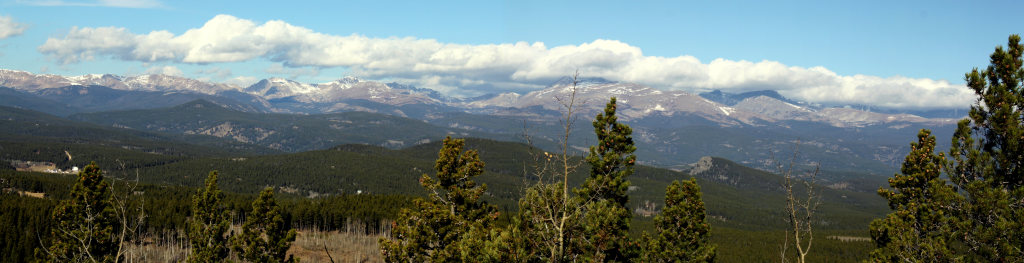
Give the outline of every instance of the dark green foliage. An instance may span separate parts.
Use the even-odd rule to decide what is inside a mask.
[[[695,179],[689,179],[681,184],[677,181],[673,181],[666,190],[665,199],[665,207],[661,213],[654,218],[657,233],[653,238],[645,234],[644,239],[642,257],[642,262],[714,262],[716,255],[716,246],[710,243],[710,226],[707,220],[701,190]]]
[[[50,244],[50,236],[43,234],[50,230],[53,224],[50,213],[57,202],[50,199],[21,196],[17,193],[0,190],[0,252],[0,262],[32,262],[35,258],[34,252],[39,249],[40,244]]]
[[[22,142],[27,141],[44,141],[66,143],[86,143],[96,145],[103,145],[152,153],[176,156],[184,155],[201,156],[232,154],[274,153],[279,152],[268,148],[238,142],[231,139],[203,135],[169,134],[111,127],[107,124],[99,125],[65,119],[39,112],[0,106],[0,127],[0,141]],[[100,161],[99,165],[106,165]]]
[[[740,263],[755,262],[782,262],[780,252],[780,244],[784,243],[784,238],[787,231],[779,230],[763,230],[759,231],[743,230],[716,226],[710,242],[717,246],[718,253],[715,259],[716,262],[736,262]],[[874,247],[871,241],[864,240],[868,235],[866,228],[859,230],[849,230],[837,231],[833,230],[821,231],[815,231],[814,253],[806,255],[806,262],[861,262],[868,259],[868,254]],[[794,262],[797,257],[795,249],[787,249],[786,262]],[[861,240],[847,241],[838,240],[834,237],[857,237]]]
[[[486,185],[478,185],[472,180],[484,172],[484,163],[480,160],[476,150],[463,151],[465,140],[446,137],[435,164],[435,178],[423,173],[419,183],[428,191],[429,200],[418,199],[414,201],[414,209],[403,209],[391,232],[392,239],[381,239],[380,243],[385,262],[443,262],[486,258],[480,249],[490,236],[492,224],[497,216],[496,207],[480,200],[481,196],[486,190]]]
[[[281,200],[291,215],[292,225],[301,229],[341,230],[351,232],[358,232],[361,228],[363,234],[384,234],[386,226],[390,226],[390,221],[396,218],[401,210],[412,206],[412,197],[401,195],[364,195],[341,195],[315,198],[295,197]]]
[[[485,202],[481,202],[480,198],[487,188],[485,184],[478,186],[473,179],[484,173],[484,162],[480,161],[479,156],[476,150],[468,150],[463,152],[465,142],[461,139],[454,139],[446,137],[436,163],[434,167],[436,171],[436,180],[427,174],[423,175],[420,180],[421,185],[426,189],[432,202],[443,205],[451,214],[455,214],[470,222],[476,222],[490,217],[495,208]]]
[[[510,237],[505,245],[509,255],[516,261],[523,262],[571,262],[578,259],[584,244],[578,244],[586,241],[579,238],[583,232],[580,214],[583,204],[579,198],[570,195],[568,199],[563,198],[564,192],[563,183],[539,183],[529,186],[520,200],[518,212],[513,218],[513,222],[506,230]],[[565,244],[560,248],[559,243]]]
[[[77,182],[77,175],[65,175],[7,171],[0,171],[0,179],[10,191],[0,191],[0,227],[0,249],[0,262],[33,262],[35,250],[39,250],[39,256],[44,257],[45,253],[40,244],[50,244],[50,233],[54,224],[51,213],[60,199],[69,199],[71,186]],[[367,234],[382,234],[383,225],[396,217],[400,209],[411,206],[411,197],[396,195],[365,195],[343,195],[313,198],[290,196],[278,196],[279,202],[290,220],[290,225],[323,230],[360,231]],[[174,240],[178,238],[174,231],[185,227],[196,189],[163,185],[140,184],[138,191],[145,192],[146,233],[165,240]],[[225,193],[221,201],[227,214],[243,214],[251,211],[251,202],[257,195],[248,194]],[[45,198],[19,196],[14,190],[45,193]]]
[[[953,188],[941,177],[941,170],[946,161],[943,154],[935,155],[935,138],[929,130],[923,129],[918,136],[918,142],[910,144],[912,151],[907,155],[900,173],[889,179],[889,184],[892,190],[882,188],[878,190],[879,195],[887,199],[893,212],[883,219],[877,219],[871,223],[871,235],[877,247],[871,254],[871,260],[877,262],[917,261],[934,262],[947,262],[956,259],[955,251],[950,247],[953,237],[953,204],[963,201]]]
[[[629,199],[627,191],[630,184],[627,178],[633,173],[636,156],[632,154],[636,149],[631,136],[632,130],[629,126],[618,122],[616,115],[616,98],[612,96],[603,113],[598,114],[593,122],[593,126],[598,141],[598,145],[590,147],[590,154],[585,159],[590,166],[590,176],[578,192],[583,198],[591,200],[608,200],[619,206],[625,206]]]
[[[584,213],[581,217],[579,222],[582,232],[573,239],[573,248],[568,253],[576,254],[585,261],[610,262],[629,262],[638,254],[638,244],[629,237],[629,224],[632,217],[632,212],[608,199],[602,199],[584,204]]]
[[[1021,121],[1024,116],[1024,70],[1022,56],[1024,49],[1019,35],[1010,35],[1006,48],[999,46],[990,56],[990,65],[984,70],[974,69],[965,75],[966,84],[978,96],[978,100],[971,108],[967,119],[960,121],[952,140],[950,155],[954,162],[947,168],[951,179],[959,189],[967,194],[967,202],[962,205],[956,236],[961,239],[968,251],[968,261],[1018,261],[1024,257],[1024,188],[1024,126]]]
[[[276,203],[273,188],[268,187],[264,189],[252,204],[252,210],[247,216],[242,228],[242,233],[236,236],[234,240],[234,249],[243,260],[251,262],[297,262],[291,255],[286,257],[286,253],[296,238],[296,230],[289,227],[282,210]]]
[[[291,224],[324,229],[344,228],[348,220],[361,221],[368,229],[379,229],[381,219],[396,218],[399,208],[411,206],[411,198],[404,196],[378,196],[377,193],[402,193],[420,195],[427,193],[411,179],[431,168],[441,144],[433,143],[397,150],[392,150],[374,146],[352,145],[325,150],[294,154],[236,158],[223,154],[203,154],[193,151],[170,154],[147,154],[152,149],[172,149],[172,143],[154,144],[152,148],[123,147],[113,144],[95,144],[91,141],[45,141],[46,147],[33,147],[35,137],[9,137],[4,134],[3,139],[19,141],[15,143],[0,142],[0,146],[19,144],[26,147],[0,149],[5,159],[29,159],[22,156],[48,156],[36,160],[58,162],[65,146],[77,147],[70,150],[76,160],[83,159],[87,151],[92,151],[110,161],[130,159],[129,166],[139,168],[144,182],[159,185],[144,185],[148,227],[155,229],[179,228],[184,226],[195,190],[179,186],[202,186],[201,175],[218,168],[222,188],[244,194],[226,194],[226,209],[240,215],[251,208],[248,203],[263,186],[294,187],[298,192],[277,194]],[[772,239],[776,234],[759,234],[762,229],[778,229],[781,215],[766,207],[777,207],[778,191],[770,188],[747,189],[744,183],[759,183],[758,171],[732,163],[728,178],[742,178],[739,186],[727,182],[713,182],[699,177],[708,206],[708,216],[716,228],[714,239],[720,250],[729,252],[718,257],[723,260],[743,260],[774,258],[777,240]],[[505,205],[514,213],[514,202],[522,194],[520,173],[529,156],[526,145],[468,138],[465,146],[479,151],[480,158],[487,162],[485,173],[476,182],[486,182],[489,187],[482,199]],[[847,229],[866,229],[868,218],[879,217],[886,206],[876,194],[864,195],[847,191],[825,189],[822,224],[824,232],[817,240],[825,240],[825,233]],[[635,189],[629,191],[629,208],[645,201],[662,202],[665,186],[671,181],[690,177],[685,174],[664,169],[638,166],[630,180]],[[817,260],[853,260],[867,255],[870,243],[845,244],[838,241],[825,241],[815,248],[824,253]],[[67,184],[63,184],[64,189],[49,190],[49,180],[60,176],[17,172],[35,179],[19,181],[17,188],[47,193],[49,197],[61,199],[68,197]],[[578,187],[587,177],[588,166],[584,165],[568,179],[570,187]],[[492,232],[468,231],[470,236],[504,240]],[[639,224],[652,225],[651,220],[634,218],[630,224],[631,232]],[[471,250],[496,251],[493,246],[470,246]],[[310,191],[331,195],[327,197],[307,198]],[[358,189],[375,195],[358,195],[350,194]],[[62,168],[67,168],[70,163],[57,163]],[[33,237],[28,243],[39,243]],[[766,179],[774,175],[763,174]]]
[[[79,178],[71,190],[70,199],[64,200],[54,209],[52,218],[56,225],[52,230],[52,242],[47,251],[48,259],[53,261],[94,262],[112,262],[115,258],[118,247],[115,237],[118,225],[111,202],[111,191],[108,184],[104,179],[102,171],[94,162],[84,168],[79,174]]]
[[[629,226],[632,214],[626,206],[629,200],[628,191],[630,184],[628,177],[633,173],[636,156],[632,154],[636,150],[631,135],[632,131],[630,127],[617,121],[616,112],[616,100],[613,96],[607,104],[603,113],[597,115],[593,123],[598,145],[590,147],[590,153],[586,160],[590,167],[590,176],[576,192],[584,204],[581,222],[583,230],[582,240],[573,241],[585,260],[602,261],[629,261],[636,254],[636,246],[628,237]]]
[[[191,253],[188,258],[187,262],[222,262],[229,256],[229,237],[227,233],[230,226],[230,219],[226,209],[220,201],[225,197],[217,185],[217,171],[211,171],[206,181],[206,187],[195,195],[192,199],[192,214],[187,223],[187,235],[192,247]]]

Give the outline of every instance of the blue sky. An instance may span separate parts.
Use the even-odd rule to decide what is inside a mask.
[[[392,80],[440,90],[448,94],[468,96],[492,92],[533,90],[580,68],[582,75],[640,83],[662,89],[743,91],[770,88],[799,99],[818,102],[860,103],[917,108],[966,106],[971,100],[962,85],[962,75],[973,67],[985,67],[988,54],[1010,34],[1020,33],[1019,2],[883,1],[337,1],[286,3],[282,1],[164,1],[153,0],[61,1],[12,1],[0,1],[0,68],[64,75],[107,73],[125,75],[164,73],[242,85],[267,77],[284,77],[306,82],[324,82],[350,75],[367,79]],[[238,36],[221,37],[238,31]],[[198,34],[186,36],[188,29]]]

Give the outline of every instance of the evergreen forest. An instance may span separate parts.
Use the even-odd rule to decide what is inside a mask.
[[[708,158],[701,169],[670,169],[648,166],[637,158],[633,128],[619,120],[621,101],[609,97],[597,116],[579,116],[575,94],[558,99],[563,119],[559,137],[539,143],[527,132],[517,139],[453,134],[399,118],[380,118],[384,124],[354,127],[350,132],[360,136],[401,136],[428,142],[397,149],[359,143],[351,137],[312,133],[297,139],[316,142],[312,149],[278,149],[199,136],[129,130],[74,121],[24,109],[0,107],[0,249],[0,262],[145,262],[145,250],[169,243],[181,248],[172,261],[197,262],[309,262],[295,248],[299,239],[322,231],[371,237],[375,259],[387,262],[975,262],[1024,262],[1024,47],[1018,35],[1010,35],[1005,46],[998,46],[989,57],[990,65],[965,73],[965,81],[977,99],[951,137],[940,137],[925,128],[907,141],[912,151],[902,159],[899,172],[884,178],[857,177],[856,171],[832,171],[812,162],[814,155],[800,154],[798,142],[772,157],[771,170],[759,170],[721,158]],[[30,171],[20,167],[22,161],[49,162],[66,173]],[[834,187],[819,179],[831,176],[860,178],[852,187]],[[584,149],[573,148],[569,140],[575,133],[593,134],[593,144]],[[377,115],[354,113],[322,117],[371,122]],[[324,242],[321,253],[332,261],[348,262]],[[395,127],[423,132],[417,136]],[[104,118],[101,113],[77,118]],[[949,142],[949,149],[941,149],[939,141]]]

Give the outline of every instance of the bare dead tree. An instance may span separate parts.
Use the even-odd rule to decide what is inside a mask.
[[[559,153],[540,151],[532,154],[534,164],[531,171],[523,177],[533,175],[537,181],[527,190],[528,194],[524,199],[528,198],[531,192],[536,195],[534,199],[521,203],[521,209],[532,211],[528,218],[523,218],[537,228],[537,238],[533,239],[527,238],[530,246],[537,248],[547,248],[547,261],[561,261],[566,255],[569,231],[571,220],[582,212],[582,206],[571,204],[573,199],[569,192],[568,178],[582,164],[582,160],[571,160],[569,141],[575,124],[578,103],[577,99],[578,71],[573,75],[572,83],[569,87],[569,93],[562,97],[555,97],[561,107],[563,115],[559,122],[562,129],[558,139]],[[533,146],[533,140],[529,133],[528,127],[524,121],[524,138],[529,145]],[[554,189],[557,184],[561,184],[559,189]]]
[[[134,262],[136,256],[131,244],[138,242],[141,235],[146,217],[145,210],[145,203],[143,199],[144,193],[138,191],[139,179],[139,174],[136,169],[134,179],[128,179],[126,166],[123,161],[117,160],[122,178],[112,177],[111,190],[112,194],[111,201],[120,230],[116,233],[117,237],[118,248],[115,257],[115,262]],[[124,188],[119,189],[119,185]]]
[[[816,163],[814,171],[808,175],[808,178],[802,180],[794,177],[794,171],[799,153],[798,143],[794,145],[793,154],[787,168],[782,163],[777,161],[773,151],[771,154],[771,161],[776,165],[776,169],[779,174],[783,176],[783,186],[786,196],[786,216],[788,223],[788,229],[785,235],[784,241],[781,247],[780,258],[783,263],[787,261],[786,254],[790,243],[789,238],[793,236],[793,243],[796,248],[798,254],[797,263],[805,263],[806,256],[810,250],[813,243],[813,229],[812,225],[813,217],[818,207],[821,203],[819,193],[815,191],[814,182],[820,171],[820,164]],[[798,197],[794,190],[794,181],[800,180],[804,186],[806,196],[802,197]]]

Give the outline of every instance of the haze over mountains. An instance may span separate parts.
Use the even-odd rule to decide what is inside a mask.
[[[268,137],[285,133],[278,119],[257,117],[268,113],[319,114],[357,111],[385,114],[416,119],[433,125],[502,139],[513,138],[526,129],[543,144],[555,140],[561,114],[558,98],[569,96],[571,81],[563,79],[544,89],[523,94],[506,93],[470,98],[451,98],[434,91],[401,84],[362,80],[349,77],[326,83],[309,84],[278,78],[265,79],[246,87],[164,75],[118,76],[108,74],[76,76],[39,75],[21,71],[0,69],[0,105],[29,109],[119,127],[181,133],[238,135],[223,129],[240,123],[228,116],[249,114],[247,119],[267,119],[250,123],[246,128]],[[576,134],[571,142],[575,149],[583,151],[590,142],[588,120],[603,108],[609,97],[618,97],[620,119],[633,126],[640,159],[651,165],[681,169],[707,155],[723,157],[755,167],[761,167],[772,151],[786,150],[799,141],[805,160],[821,163],[827,169],[864,171],[885,174],[894,170],[917,130],[923,128],[934,129],[939,136],[951,132],[957,119],[956,110],[900,111],[889,109],[865,110],[866,106],[840,107],[793,101],[773,91],[762,91],[734,94],[718,91],[696,94],[683,91],[667,91],[632,83],[611,82],[598,79],[587,79],[578,84],[577,98],[581,115]],[[156,116],[177,106],[196,100],[205,100],[224,107],[231,114],[193,116],[202,120],[181,120],[176,122],[131,116]],[[331,147],[322,141],[314,145],[301,145],[303,140],[280,139],[278,149],[295,151]],[[83,114],[125,110],[148,110],[147,114]],[[239,142],[260,144],[251,136],[241,136]]]

